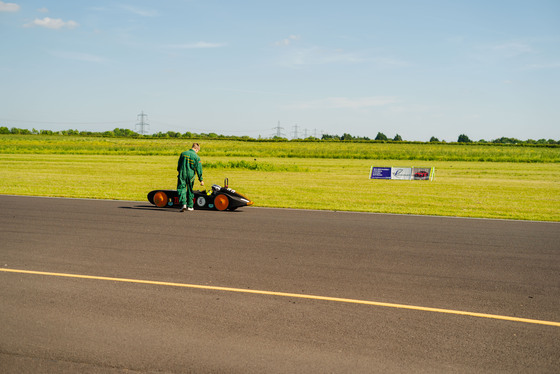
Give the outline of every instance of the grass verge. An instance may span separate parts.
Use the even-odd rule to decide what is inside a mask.
[[[222,184],[225,177],[229,178],[230,185],[255,201],[255,206],[338,210],[368,212],[496,218],[527,220],[560,221],[560,163],[505,162],[417,161],[354,159],[247,157],[206,156],[201,152],[203,163],[209,166],[203,170],[207,188],[213,184]],[[146,193],[157,188],[175,188],[177,156],[101,155],[48,154],[0,154],[0,194],[6,194],[146,201]],[[436,166],[436,180],[432,182],[422,181],[368,180],[371,165],[380,166]]]

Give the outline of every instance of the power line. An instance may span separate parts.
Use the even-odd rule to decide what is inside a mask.
[[[298,126],[297,124],[294,126],[293,139],[297,139],[299,138],[298,131]]]
[[[143,110],[139,116],[138,114],[137,118],[140,117],[140,122],[136,124],[136,126],[135,131],[140,134],[143,135],[148,133],[147,128],[149,128],[149,125],[146,121],[145,123],[144,117],[147,117],[147,114],[144,114]],[[138,128],[140,128],[140,129],[138,132]]]
[[[285,136],[284,135],[282,131],[284,128],[280,126],[280,121],[278,121],[278,123],[276,127],[274,128],[272,128],[276,130],[276,132],[275,136],[280,138]]]

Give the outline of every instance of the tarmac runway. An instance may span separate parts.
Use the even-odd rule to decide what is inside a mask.
[[[0,196],[0,373],[436,373],[560,373],[560,223],[431,217],[245,207],[233,212],[199,211],[180,213],[175,209],[160,209],[143,202]]]

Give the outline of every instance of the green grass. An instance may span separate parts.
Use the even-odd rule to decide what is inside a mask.
[[[204,153],[208,145],[199,153],[203,161],[206,187],[216,184],[222,184],[225,177],[229,178],[230,186],[254,200],[256,206],[339,210],[368,212],[498,218],[530,220],[560,221],[560,163],[514,162],[416,161],[388,159],[361,159],[262,157],[209,156]],[[30,153],[21,154],[0,153],[0,194],[7,194],[146,201],[146,193],[157,188],[175,188],[177,155],[162,156],[73,154]],[[435,166],[436,178],[434,182],[422,181],[368,180],[371,165],[380,166]]]
[[[560,147],[546,146],[504,146],[490,145],[432,144],[356,142],[287,142],[215,140],[201,140],[202,149],[201,154],[207,157],[219,157],[223,159],[232,157],[263,158],[269,157],[278,158],[360,159],[369,160],[435,161],[454,161],[560,163]],[[0,154],[24,154],[129,155],[175,156],[192,144],[193,140],[177,139],[98,138],[94,137],[29,135],[0,135]]]

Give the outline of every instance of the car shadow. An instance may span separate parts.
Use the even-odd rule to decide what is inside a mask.
[[[167,207],[161,208],[151,205],[137,205],[133,206],[120,206],[119,209],[142,210],[154,211],[163,212],[168,212],[175,213],[179,212],[179,207]],[[226,210],[223,212],[232,213],[239,213],[240,211],[239,209],[233,210],[235,211]],[[200,209],[201,211],[210,211],[212,210],[204,209]],[[195,210],[199,210],[199,209],[195,209]]]
[[[137,205],[135,206],[122,206],[118,207],[121,209],[142,210],[154,211],[165,212],[178,212],[179,208],[161,208],[151,205]]]

